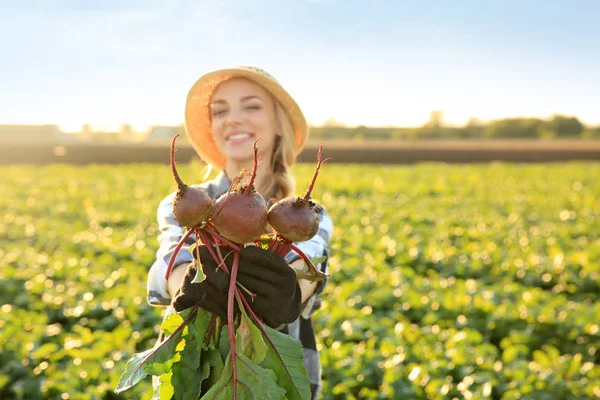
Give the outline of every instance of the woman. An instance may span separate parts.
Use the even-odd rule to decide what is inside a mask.
[[[244,169],[251,170],[254,162],[253,144],[258,138],[259,160],[255,186],[265,199],[279,199],[296,195],[294,178],[289,169],[305,144],[308,134],[307,123],[300,109],[294,100],[274,78],[261,69],[249,66],[215,71],[202,76],[189,90],[185,110],[185,123],[188,139],[202,160],[220,171],[216,179],[200,184],[213,199],[228,191],[233,178]],[[311,317],[320,305],[317,295],[323,291],[326,281],[315,283],[302,279],[296,280],[293,274],[293,281],[276,288],[264,287],[258,297],[264,292],[264,321],[301,341],[304,348],[304,363],[310,378],[313,398],[318,398],[321,385],[321,369]],[[173,271],[168,281],[164,278],[170,256],[184,232],[173,216],[172,207],[175,192],[167,196],[159,205],[157,214],[160,231],[157,259],[150,269],[148,280],[148,303],[157,306],[169,306],[167,313],[174,312],[173,300],[179,292],[194,256],[185,248],[178,254]],[[319,231],[311,240],[297,244],[310,258],[329,255],[328,246],[333,229],[332,222],[325,210],[319,209],[320,222]],[[261,257],[247,257],[245,262],[257,264],[255,270],[276,269],[276,264],[283,263],[293,267],[303,263],[295,253],[287,253],[287,257],[263,262]],[[216,297],[208,294],[203,307],[215,312],[219,307],[211,307]],[[317,266],[327,274],[327,260]],[[196,242],[193,235],[186,245]],[[276,297],[271,289],[280,289]],[[287,271],[279,271],[288,277]]]

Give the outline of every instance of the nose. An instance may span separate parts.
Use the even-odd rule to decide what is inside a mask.
[[[241,123],[242,116],[241,114],[241,110],[237,107],[231,107],[228,113],[226,114],[225,119],[225,124],[228,125],[236,125]]]

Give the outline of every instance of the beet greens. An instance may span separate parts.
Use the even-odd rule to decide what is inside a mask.
[[[233,181],[231,189],[209,206],[204,190],[184,185],[175,168],[174,154],[175,136],[171,145],[171,166],[178,189],[173,206],[179,222],[188,228],[174,250],[168,265],[165,279],[169,278],[177,254],[193,233],[195,237],[196,260],[199,260],[199,240],[205,246],[218,266],[229,274],[227,321],[197,306],[170,315],[162,322],[161,329],[167,337],[153,347],[130,358],[114,392],[120,393],[130,388],[149,375],[159,376],[161,383],[160,391],[154,393],[154,399],[229,399],[264,398],[300,400],[311,398],[310,382],[303,363],[304,352],[300,342],[264,324],[256,315],[242,292],[243,288],[236,282],[241,248],[258,245],[283,256],[291,250],[299,254],[309,267],[309,272],[296,271],[298,277],[314,280],[323,279],[325,275],[314,266],[314,262],[291,242],[309,240],[317,232],[319,222],[315,204],[309,198],[323,160],[319,148],[317,169],[305,197],[279,202],[268,210],[264,198],[253,188],[258,162],[257,142],[254,143],[254,167],[252,173],[243,170]],[[205,278],[199,266],[195,282],[200,282]],[[277,233],[265,234],[268,222]],[[231,269],[225,263],[226,257],[232,257]],[[276,226],[283,230],[285,234],[278,233]],[[240,311],[234,314],[236,302]]]

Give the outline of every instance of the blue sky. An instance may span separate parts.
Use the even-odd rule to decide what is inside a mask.
[[[577,116],[588,124],[600,124],[600,1],[501,1],[299,0],[248,0],[190,1],[160,0],[116,1],[0,0],[0,123],[59,123],[67,129],[78,129],[83,122],[101,126],[168,124],[181,124],[186,93],[197,77],[213,69],[241,65],[256,65],[269,71],[292,93],[313,125],[332,118],[348,124],[414,126],[424,123],[432,110],[443,110],[446,122],[462,125],[470,116],[486,120],[518,115],[546,117],[557,112]]]

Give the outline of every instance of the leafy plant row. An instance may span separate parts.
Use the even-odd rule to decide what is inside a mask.
[[[594,399],[600,397],[600,305],[598,297],[600,278],[600,169],[598,162],[542,165],[436,165],[385,167],[331,164],[312,196],[325,206],[337,225],[332,242],[331,278],[314,321],[323,364],[324,399],[406,398],[411,399],[480,398],[503,399]],[[145,303],[146,275],[157,247],[155,217],[157,201],[172,190],[172,176],[162,165],[141,165],[72,167],[58,165],[41,168],[21,166],[2,167],[0,218],[0,399],[51,399],[152,398],[149,379],[120,396],[112,393],[129,357],[154,345],[162,311]],[[297,165],[298,188],[306,188],[313,173],[313,165]],[[202,177],[201,165],[180,166],[184,175]]]

